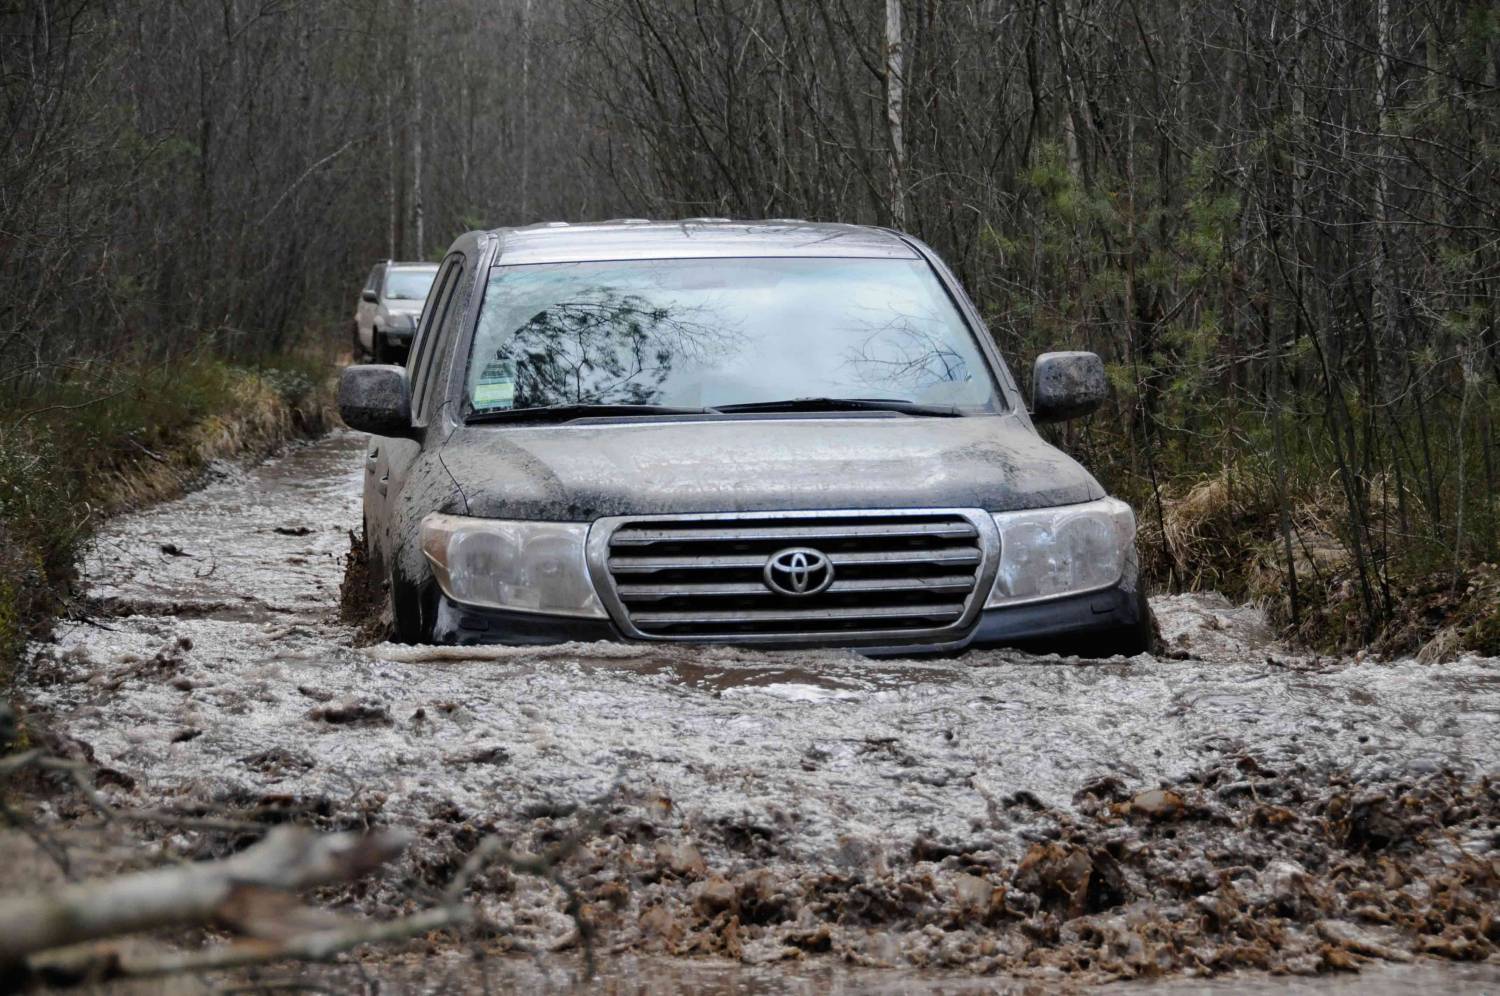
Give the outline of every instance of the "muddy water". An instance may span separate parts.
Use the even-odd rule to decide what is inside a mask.
[[[1456,861],[1497,870],[1496,800],[1485,779],[1500,770],[1500,661],[1470,658],[1446,666],[1305,659],[1273,645],[1257,613],[1208,596],[1167,597],[1153,602],[1172,655],[1092,662],[991,651],[943,661],[868,661],[846,653],[581,645],[536,649],[359,648],[334,613],[349,529],[359,520],[361,438],[342,433],[254,469],[229,471],[188,498],[112,522],[85,561],[91,618],[63,625],[22,673],[29,709],[122,776],[104,787],[123,803],[288,811],[329,825],[402,824],[419,830],[419,844],[395,877],[349,901],[385,914],[442,885],[483,833],[498,832],[519,848],[543,848],[574,832],[587,839],[562,869],[581,887],[603,952],[731,957],[716,968],[799,959],[910,969],[1021,973],[1041,981],[1256,967],[1315,972],[1340,960],[1324,950],[1422,952],[1420,934],[1459,931],[1467,958],[1493,954],[1481,914],[1495,893],[1476,872],[1458,886],[1480,915],[1413,927]],[[578,938],[557,886],[498,871],[479,880],[478,901],[496,928],[488,949],[574,947]],[[1286,920],[1286,935],[1268,939],[1219,917],[1205,928],[1200,899],[1228,888]],[[1404,812],[1458,813],[1441,834],[1365,827],[1373,792]],[[1383,859],[1378,898],[1348,900],[1346,884],[1319,882],[1321,871],[1354,861],[1375,881]],[[1290,860],[1313,898],[1290,902],[1266,876]],[[1117,951],[1116,928],[1172,948]],[[1212,934],[1238,933],[1243,955],[1214,961],[1225,942]],[[1329,920],[1378,931],[1350,942]],[[967,992],[957,976],[935,986]],[[669,986],[696,989],[709,975]]]

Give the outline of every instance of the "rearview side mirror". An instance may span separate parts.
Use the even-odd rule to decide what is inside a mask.
[[[380,436],[400,438],[413,436],[411,404],[407,374],[403,367],[391,365],[362,364],[345,367],[340,379],[337,398],[340,415],[349,428]]]
[[[366,288],[361,293],[361,301],[369,303],[378,303],[378,294],[375,290]]]
[[[1108,396],[1108,384],[1103,364],[1099,356],[1093,352],[1070,351],[1045,353],[1036,358],[1032,378],[1032,417],[1035,422],[1047,423],[1064,421],[1092,413]]]

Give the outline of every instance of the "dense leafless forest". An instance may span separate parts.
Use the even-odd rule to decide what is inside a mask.
[[[1371,640],[1395,616],[1404,591],[1471,586],[1500,551],[1496,439],[1500,369],[1496,322],[1500,264],[1500,8],[1488,0],[247,0],[7,0],[0,8],[0,392],[7,400],[0,446],[20,446],[19,417],[112,388],[118,370],[191,355],[252,364],[320,338],[340,341],[361,275],[378,257],[432,257],[465,228],[623,215],[796,217],[889,224],[918,234],[952,262],[1019,370],[1044,347],[1093,348],[1112,366],[1115,402],[1066,440],[1143,511],[1152,570],[1162,585],[1214,587],[1273,600],[1279,619],[1333,642]]]

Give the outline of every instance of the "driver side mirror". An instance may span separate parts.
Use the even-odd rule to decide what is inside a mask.
[[[377,292],[373,289],[366,288],[361,291],[361,301],[369,303],[378,303],[379,298]]]
[[[398,438],[412,438],[413,432],[409,384],[405,368],[392,365],[363,364],[346,367],[340,377],[337,400],[341,417],[350,428],[379,436]]]
[[[1038,423],[1061,422],[1092,413],[1108,396],[1108,384],[1102,360],[1093,352],[1070,351],[1045,353],[1036,358],[1032,378],[1032,419]]]

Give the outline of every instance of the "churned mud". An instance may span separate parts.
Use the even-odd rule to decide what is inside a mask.
[[[353,827],[387,823],[413,827],[419,842],[387,876],[338,898],[359,911],[386,916],[436,900],[481,839],[497,834],[515,851],[557,856],[551,879],[493,864],[470,891],[486,922],[463,950],[554,952],[543,959],[478,967],[455,947],[386,956],[380,970],[394,985],[421,989],[447,970],[541,990],[576,982],[584,932],[615,992],[660,988],[748,991],[811,988],[965,991],[976,976],[1004,976],[1008,985],[1067,985],[1252,969],[1306,975],[1363,968],[1370,986],[1493,984],[1500,980],[1500,660],[1468,657],[1446,665],[1311,658],[1274,645],[1258,613],[1206,595],[1155,599],[1167,648],[1162,656],[1092,661],[989,651],[940,661],[869,661],[847,653],[579,645],[527,650],[363,646],[337,609],[349,528],[358,521],[361,439],[344,433],[105,528],[86,563],[89,617],[60,625],[53,642],[37,645],[20,679],[29,713],[57,748],[99,763],[101,793],[116,803]],[[193,854],[196,839],[180,832],[164,844]]]

